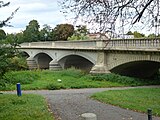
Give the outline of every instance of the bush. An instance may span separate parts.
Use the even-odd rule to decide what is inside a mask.
[[[135,78],[131,77],[123,76],[116,74],[111,73],[109,74],[105,74],[101,75],[103,74],[99,75],[98,74],[93,76],[92,75],[92,80],[103,81],[107,81],[120,83],[126,85],[134,86],[145,85],[153,85],[160,84],[160,80],[151,80],[143,79]]]
[[[50,84],[45,87],[50,90],[56,90],[65,89],[66,87],[61,84],[53,83]]]
[[[28,68],[28,66],[25,58],[18,56],[20,57],[15,56],[17,57],[12,57],[14,58],[10,59],[10,65],[9,70],[27,70]]]
[[[76,78],[80,78],[86,74],[80,70],[73,68],[68,68],[70,69],[62,70],[59,74],[62,76],[68,76]]]
[[[14,84],[18,83],[25,84],[30,84],[34,81],[40,77],[37,73],[33,73],[33,71],[20,71],[16,72],[12,71],[13,72],[9,72],[4,75],[3,79],[5,83],[10,84]]]

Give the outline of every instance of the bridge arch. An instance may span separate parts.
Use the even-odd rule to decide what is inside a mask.
[[[43,52],[39,52],[41,53],[36,54],[34,57],[35,60],[39,69],[49,69],[49,64],[52,60],[52,58],[47,54]]]
[[[62,54],[57,55],[56,59],[58,60],[56,61],[59,61],[65,57],[73,55],[82,57],[86,59],[92,63],[95,64],[96,63],[95,56],[96,58],[95,54],[92,53],[94,52],[88,52],[90,53],[84,52],[74,52],[74,53],[71,51],[66,53],[65,52]]]
[[[88,59],[87,59],[84,57],[79,55],[71,54],[66,56],[65,56],[60,59],[58,60],[60,61],[58,61],[60,65],[61,65],[63,69],[71,68],[72,67],[83,70],[89,72],[93,66],[95,64],[93,62]]]
[[[140,61],[136,60],[138,61],[130,61],[119,65],[115,67],[110,70],[111,72],[120,74],[121,75],[136,77],[143,78],[147,78],[152,76],[153,75],[157,72],[158,72],[158,71],[160,67],[160,62],[155,61],[143,60],[138,60]]]
[[[26,59],[30,57],[30,56],[27,52],[23,51],[20,51],[20,55],[25,58],[26,58]]]

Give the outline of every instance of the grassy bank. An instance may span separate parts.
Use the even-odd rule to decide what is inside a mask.
[[[39,71],[24,71],[10,72],[6,73],[2,81],[0,82],[5,84],[5,87],[0,87],[0,90],[15,90],[16,83],[21,83],[22,87],[23,90],[27,90],[44,89],[54,90],[57,89],[62,89],[81,88],[93,88],[108,87],[127,86],[132,86],[160,84],[160,80],[142,80],[129,77],[122,76],[114,74],[94,75],[87,74],[79,70],[71,69],[67,69],[69,70],[55,71]]]
[[[47,104],[45,100],[42,96],[29,94],[24,94],[20,97],[16,96],[17,95],[7,94],[0,94],[0,120],[53,120],[53,118],[51,114],[48,110]]]
[[[160,88],[143,88],[139,89],[135,89],[121,90],[117,90],[107,91],[99,93],[94,94],[92,97],[93,98],[100,101],[104,103],[111,104],[117,106],[119,106],[123,108],[130,109],[141,112],[145,112],[146,114],[147,109],[150,108],[153,110],[153,114],[157,116],[160,116]]]

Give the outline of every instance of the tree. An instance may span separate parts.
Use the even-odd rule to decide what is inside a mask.
[[[38,21],[36,20],[32,20],[30,21],[28,26],[26,26],[26,31],[25,29],[23,34],[24,36],[24,42],[35,42],[39,41],[40,37],[39,30],[40,27]]]
[[[12,66],[11,61],[12,58],[17,55],[17,50],[15,49],[17,44],[16,45],[15,41],[9,41],[5,40],[7,41],[0,41],[0,81],[1,79],[0,83],[0,87],[4,87],[5,86],[5,82],[2,80],[3,76],[11,67]],[[5,20],[0,21],[0,28],[4,27],[5,26],[12,26],[8,24],[9,20],[11,20],[19,8],[18,8],[13,12],[12,12],[11,16],[10,16]],[[11,3],[9,2],[5,3],[2,1],[0,1],[0,8],[8,6]],[[2,35],[4,35],[4,32],[1,30]]]
[[[62,41],[60,40],[65,41],[69,38],[67,37],[71,37],[73,35],[74,31],[74,26],[70,24],[60,24],[58,25],[54,28],[52,32],[53,40],[58,41]]]
[[[128,30],[127,35],[133,35],[135,34],[130,31],[129,32]]]
[[[15,37],[14,39],[18,42],[16,43],[20,43],[19,44],[24,42],[23,32],[20,32],[16,34],[15,34],[14,38]]]
[[[89,33],[86,26],[82,25],[78,25],[80,26],[76,26],[77,28],[74,32],[74,34],[70,37],[68,37],[68,40],[85,40],[89,39],[87,36],[88,32]]]
[[[145,34],[141,33],[137,32],[139,31],[135,31],[133,32],[129,31],[128,30],[127,35],[134,35],[134,38],[140,38],[145,37]]]
[[[24,42],[23,33],[24,32],[20,32],[18,33],[14,33],[16,34],[10,33],[12,34],[7,34],[7,35],[5,40],[8,41],[14,42],[13,41],[18,44],[23,43]]]
[[[0,40],[2,40],[6,38],[6,34],[4,30],[0,29]]]
[[[156,34],[152,33],[153,34],[149,34],[148,37],[151,38],[155,38],[156,36]]]
[[[43,41],[51,41],[52,40],[52,36],[51,35],[52,29],[49,25],[45,24],[44,23],[43,28],[40,32],[40,40]]]
[[[4,73],[8,71],[11,64],[10,63],[10,59],[14,57],[16,54],[15,55],[16,51],[14,43],[5,43],[1,41],[0,44],[0,76],[1,78],[4,74]]]
[[[7,71],[8,71],[11,64],[10,63],[11,58],[15,57],[17,54],[16,55],[17,51],[15,48],[17,46],[13,43],[1,42],[0,47],[1,51],[0,49],[0,64],[1,62],[0,67],[0,75],[2,75]]]
[[[115,30],[115,27],[116,23],[120,24],[120,27],[123,27],[128,24],[129,24],[131,28],[134,25],[138,22],[140,22],[143,24],[143,28],[145,26],[149,28],[154,26],[153,25],[157,27],[157,23],[159,23],[160,21],[159,16],[160,18],[160,10],[159,12],[160,5],[160,1],[158,0],[62,0],[62,2],[60,2],[62,7],[62,12],[66,14],[71,12],[75,14],[75,20],[76,20],[81,17],[82,18],[84,18],[84,21],[90,23],[94,24],[97,26],[99,25],[100,32],[111,31],[111,32]],[[119,23],[119,19],[120,21],[122,23]]]
[[[77,28],[76,32],[79,33],[86,35],[89,33],[86,26],[84,25],[78,25],[80,26],[76,26]]]
[[[140,33],[136,31],[133,33],[135,39],[136,38],[140,38],[145,37],[145,34]]]
[[[15,42],[17,41],[12,38],[14,37],[9,37],[4,41],[0,41],[0,89],[1,87],[5,87],[5,85],[6,81],[4,80],[3,79],[4,74],[9,71],[12,70],[18,70],[27,69],[27,64],[25,59],[24,59],[16,48],[17,45],[19,45]]]

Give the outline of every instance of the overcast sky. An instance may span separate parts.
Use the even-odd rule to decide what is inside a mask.
[[[3,27],[4,31],[8,33],[12,33],[19,32],[25,29],[29,22],[30,21],[34,19],[38,21],[41,27],[43,26],[41,25],[47,24],[51,26],[53,28],[58,24],[64,23],[68,23],[70,22],[66,20],[64,16],[60,11],[61,8],[58,3],[57,0],[5,0],[5,2],[9,1],[12,3],[8,6],[0,9],[0,16],[1,16],[0,20],[4,20],[11,15],[11,14],[16,8],[20,7],[20,8],[14,16],[14,17],[11,21],[10,19],[10,24],[14,26],[15,27]]]

